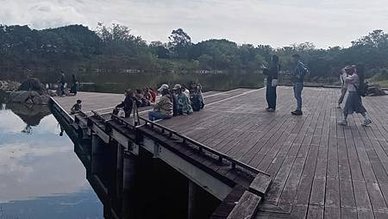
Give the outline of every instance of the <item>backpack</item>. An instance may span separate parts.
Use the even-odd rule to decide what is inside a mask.
[[[363,80],[361,81],[360,82],[359,86],[355,86],[356,88],[356,90],[359,96],[360,95],[362,97],[363,97],[367,96],[368,92],[368,83]]]

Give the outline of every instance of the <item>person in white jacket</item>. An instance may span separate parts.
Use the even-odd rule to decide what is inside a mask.
[[[338,108],[341,108],[341,105],[343,101],[347,91],[347,85],[345,81],[345,79],[347,76],[345,69],[344,67],[341,71],[340,75],[341,89],[341,95],[338,101]]]
[[[367,126],[373,122],[370,119],[364,106],[363,106],[361,97],[357,90],[360,84],[360,80],[359,75],[358,75],[356,70],[356,66],[352,65],[354,66],[347,66],[345,69],[347,75],[345,79],[345,83],[347,84],[348,96],[346,100],[345,106],[343,110],[343,120],[338,123],[339,125],[346,126],[348,125],[347,119],[348,115],[353,113],[355,112],[361,114],[364,118],[364,122],[360,125],[364,126]]]

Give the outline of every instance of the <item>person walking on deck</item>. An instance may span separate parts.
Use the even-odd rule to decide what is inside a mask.
[[[297,104],[296,110],[292,112],[291,111],[292,115],[296,115],[298,116],[303,114],[302,111],[302,92],[304,85],[304,78],[305,76],[308,72],[308,70],[304,63],[302,63],[300,59],[300,55],[296,54],[295,53],[292,57],[294,62],[295,67],[294,68],[292,77],[294,94]]]
[[[338,105],[337,108],[341,108],[341,105],[344,99],[345,95],[347,91],[347,84],[345,83],[345,79],[347,75],[345,69],[342,69],[340,74],[341,90],[341,95],[338,101]]]
[[[358,90],[359,89],[362,82],[358,73],[357,72],[356,66],[352,65],[354,66],[347,66],[345,69],[347,75],[345,79],[345,83],[347,84],[348,96],[346,100],[344,109],[343,110],[343,120],[338,123],[339,125],[346,126],[348,125],[347,119],[348,115],[354,113],[354,112],[359,113],[364,117],[364,122],[360,125],[365,126],[370,125],[372,121],[370,119],[364,106],[363,107],[361,96]],[[364,73],[360,72],[360,75]]]
[[[276,104],[277,94],[276,89],[278,82],[278,76],[280,68],[279,62],[279,58],[277,55],[273,55],[271,59],[271,65],[269,69],[268,70],[264,70],[263,73],[267,75],[266,94],[266,98],[268,106],[266,109],[269,112],[274,112],[276,109]]]

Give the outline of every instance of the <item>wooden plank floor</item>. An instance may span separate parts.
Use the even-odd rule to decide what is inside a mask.
[[[59,104],[63,108],[68,112],[70,112],[71,107],[75,104],[78,99],[82,100],[82,112],[88,112],[92,110],[96,111],[100,113],[104,113],[111,112],[115,106],[123,101],[125,97],[124,94],[103,93],[91,92],[78,92],[76,96],[68,96],[60,97],[58,96],[54,98]],[[205,100],[209,103],[226,99],[239,94],[246,92],[251,90],[245,89],[236,89],[231,91],[221,92],[211,91],[204,93]],[[139,109],[141,111],[144,109]],[[148,109],[147,106],[145,109]]]
[[[258,214],[262,218],[388,218],[388,96],[362,98],[373,121],[370,127],[361,127],[362,117],[358,115],[350,116],[348,127],[337,126],[336,122],[341,118],[341,110],[335,108],[340,89],[318,88],[305,88],[303,94],[304,115],[300,117],[291,116],[290,112],[295,106],[292,87],[278,87],[278,105],[276,113],[268,113],[263,110],[266,106],[264,89],[255,90],[239,89],[223,92],[209,92],[204,94],[206,103],[205,109],[188,116],[178,116],[160,123],[250,165],[267,172],[273,177],[273,183]],[[81,92],[74,97],[55,97],[64,109],[69,110],[78,98],[83,100],[83,111],[113,107],[125,97],[121,94],[87,93]]]
[[[215,96],[216,100],[210,101],[202,111],[189,116],[176,117],[160,122],[164,125],[259,169],[270,173],[274,181],[258,215],[262,218],[388,218],[388,96],[363,98],[364,103],[373,121],[372,126],[364,128],[360,124],[363,118],[359,115],[350,116],[348,128],[339,126],[335,123],[341,119],[341,110],[336,108],[337,99],[340,92],[338,89],[320,88],[305,88],[303,92],[304,102],[304,115],[300,117],[291,116],[290,112],[295,106],[292,89],[288,87],[278,87],[278,105],[276,113],[268,113],[263,110],[266,106],[264,89],[240,92],[228,97]]]

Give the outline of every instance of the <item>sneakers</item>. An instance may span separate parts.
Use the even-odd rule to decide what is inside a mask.
[[[275,109],[271,108],[267,108],[266,111],[269,112],[275,112]]]
[[[363,126],[367,126],[373,122],[369,119],[365,119],[363,123],[360,124]]]
[[[338,125],[345,126],[349,125],[347,124],[349,123],[345,120],[340,120],[342,121],[338,122]]]
[[[293,115],[294,115],[298,116],[303,115],[302,111],[300,110],[296,110],[290,113]]]
[[[337,106],[338,109],[341,109],[341,105],[339,103]]]

